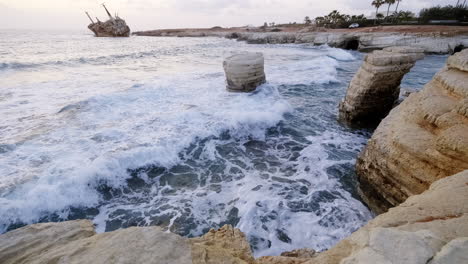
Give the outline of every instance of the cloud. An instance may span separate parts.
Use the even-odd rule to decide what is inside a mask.
[[[0,16],[0,27],[6,28],[19,27],[40,27],[63,28],[67,27],[85,29],[88,21],[83,11],[88,11],[93,15],[105,19],[105,14],[100,4],[105,1],[112,13],[118,12],[121,16],[125,18],[133,30],[186,27],[210,27],[215,25],[224,26],[240,26],[248,24],[261,25],[264,21],[281,23],[286,22],[302,21],[305,16],[315,17],[327,14],[335,9],[348,14],[362,14],[369,15],[376,10],[371,5],[372,0],[237,0],[40,0],[0,0],[0,11],[5,9],[6,5],[15,8],[16,12],[1,12],[8,15]],[[455,4],[455,0],[401,0],[400,10],[410,10],[417,13],[422,8],[437,5]]]

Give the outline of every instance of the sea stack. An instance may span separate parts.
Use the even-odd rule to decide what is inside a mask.
[[[374,212],[381,213],[404,202],[408,197],[425,192],[433,182],[443,178],[468,169],[468,49],[454,55],[448,59],[446,67],[434,76],[433,80],[426,85],[422,91],[412,94],[393,110],[380,124],[363,152],[358,159],[356,168],[358,176],[360,192],[364,200]]]
[[[230,57],[226,58],[223,64],[227,80],[227,90],[235,92],[250,92],[255,91],[258,86],[266,82],[266,78],[264,70],[264,57],[262,53],[255,53],[249,52],[234,55]]]
[[[106,22],[102,22],[96,17],[97,22],[96,23],[86,11],[86,14],[92,23],[87,26],[94,33],[96,37],[130,37],[130,29],[124,20],[117,15],[114,18],[103,3],[103,6],[109,18]]]
[[[375,51],[365,57],[363,64],[352,80],[348,88],[345,99],[340,103],[339,112],[339,117],[341,121],[350,125],[359,126],[363,126],[376,125],[390,112],[399,96],[401,82],[405,74],[414,66],[416,61],[424,57],[424,50],[416,47],[390,47],[380,51]]]

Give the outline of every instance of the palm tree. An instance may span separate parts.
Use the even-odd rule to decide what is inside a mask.
[[[399,5],[402,0],[396,0],[397,3],[396,8],[394,13],[397,13],[398,11]]]
[[[377,19],[377,15],[380,13],[378,13],[378,9],[384,4],[384,0],[374,0],[372,3],[373,6],[376,7],[376,17]],[[374,20],[374,24],[376,24],[376,20]]]
[[[391,5],[395,4],[396,0],[385,0],[385,4],[388,4],[388,7],[386,17],[390,16],[389,15],[389,12]]]
[[[399,18],[403,21],[407,21],[413,18],[414,18],[415,15],[412,12],[408,11],[400,11],[398,15]]]
[[[396,0],[397,2],[396,8],[394,12],[394,22],[396,20],[398,16],[397,17],[399,5],[402,0]]]

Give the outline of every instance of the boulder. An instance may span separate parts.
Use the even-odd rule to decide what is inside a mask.
[[[359,190],[365,202],[377,213],[382,213],[406,200],[410,196],[419,194],[428,189],[431,184],[437,180],[464,170],[468,169],[468,72],[466,67],[468,60],[468,49],[449,57],[446,67],[436,74],[432,81],[427,84],[421,92],[413,93],[389,114],[380,124],[364,150],[360,155],[356,166],[359,183]]]
[[[245,53],[237,54],[227,58],[226,59],[223,64],[227,80],[227,88],[229,91],[240,92],[251,92],[255,90],[258,86],[265,83],[266,79],[264,69],[264,58],[262,53],[250,53]]]
[[[424,50],[419,48],[409,47],[392,47],[379,51],[375,51],[371,54],[367,55],[361,67],[356,74],[349,85],[345,99],[340,103],[339,110],[339,120],[350,125],[362,126],[366,126],[378,124],[392,109],[400,94],[400,84],[405,74],[414,66],[416,61],[424,57]]]

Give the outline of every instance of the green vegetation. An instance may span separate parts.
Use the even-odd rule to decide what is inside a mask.
[[[376,13],[375,19],[367,19],[364,14],[359,16],[353,15],[341,14],[338,10],[334,10],[326,16],[322,16],[315,18],[315,24],[320,27],[333,28],[346,28],[353,23],[357,23],[362,27],[380,24],[384,25],[419,24],[426,24],[431,23],[432,20],[441,21],[449,20],[454,22],[452,23],[468,22],[468,10],[465,4],[466,1],[458,4],[455,7],[450,5],[444,7],[438,6],[422,9],[418,19],[415,14],[410,11],[399,10],[402,0],[372,0],[371,5],[375,7]],[[386,15],[379,13],[379,9],[386,4],[387,6]],[[307,16],[304,21],[304,25],[309,25],[314,22]],[[390,11],[393,5],[395,5],[394,11]]]
[[[322,17],[318,17],[314,20],[317,26],[332,28],[340,28],[347,27],[352,24],[354,23],[365,24],[367,20],[364,14],[358,16],[354,15],[350,16],[351,15],[341,14],[339,11],[335,10],[328,15]]]
[[[449,5],[444,7],[438,6],[433,7],[424,9],[420,11],[419,17],[421,22],[426,23],[432,20],[449,20],[468,21],[468,8],[460,6],[453,6]]]

